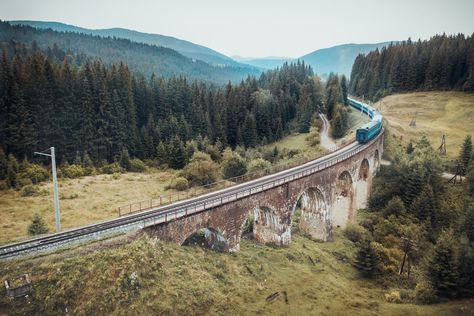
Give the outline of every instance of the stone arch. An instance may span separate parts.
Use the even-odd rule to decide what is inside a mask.
[[[354,197],[353,182],[352,177],[348,171],[343,171],[338,177],[336,182],[333,207],[331,213],[331,220],[333,224],[339,227],[345,227],[348,219],[352,218],[352,216],[354,209],[353,205],[354,201]]]
[[[373,173],[374,176],[378,171],[380,167],[380,158],[378,149],[376,149],[374,155]]]
[[[269,207],[263,206],[258,206],[253,209],[253,237],[257,242],[268,243],[278,245],[288,245],[291,240],[291,226],[287,224],[283,217],[275,210]]]
[[[318,240],[327,241],[332,238],[332,229],[329,205],[322,192],[318,187],[311,187],[300,193],[293,206],[291,214],[294,216],[298,205],[300,208],[300,214],[298,224],[299,229],[313,238]]]
[[[229,251],[229,241],[225,238],[224,234],[215,229],[211,227],[206,227],[202,228],[196,230],[189,234],[181,244],[182,246],[191,245],[198,245],[202,247],[222,252]]]
[[[367,207],[367,202],[370,185],[369,180],[370,182],[370,170],[369,161],[365,158],[364,158],[359,168],[358,177],[356,185],[356,208],[358,209]]]

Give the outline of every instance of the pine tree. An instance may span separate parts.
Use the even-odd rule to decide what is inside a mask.
[[[348,105],[348,93],[347,80],[345,76],[346,75],[342,75],[340,83],[341,87],[342,97],[342,102],[344,105]]]
[[[426,275],[430,283],[441,297],[453,297],[457,294],[459,282],[459,259],[457,246],[458,242],[455,237],[453,231],[450,229],[442,232],[436,241],[435,245],[428,256],[426,264]]]
[[[156,152],[156,158],[160,164],[164,164],[168,162],[168,157],[165,145],[164,144],[162,141],[160,141],[157,147]]]
[[[19,165],[15,157],[11,154],[9,154],[8,157],[6,174],[7,186],[13,188],[17,186],[17,175],[19,171]]]
[[[246,147],[255,147],[257,144],[257,138],[256,123],[254,115],[250,113],[247,113],[245,118],[243,132],[244,143]]]
[[[408,178],[404,181],[405,185],[402,191],[402,199],[404,203],[406,208],[410,208],[411,204],[423,189],[423,172],[420,166],[416,166],[408,171]]]
[[[39,213],[35,213],[33,218],[32,221],[28,227],[28,234],[31,235],[38,235],[47,233],[49,230],[46,224],[43,219]]]
[[[360,242],[357,246],[358,247],[354,264],[364,277],[372,277],[378,272],[379,268],[379,258],[369,239],[365,239]]]
[[[126,171],[130,171],[131,167],[130,158],[127,148],[122,148],[122,149],[119,161],[120,166],[126,170]]]
[[[432,187],[430,185],[426,185],[423,190],[414,200],[411,205],[410,209],[412,213],[419,219],[423,221],[429,220],[433,228],[436,227],[436,216],[437,210],[436,199],[434,195]]]
[[[467,169],[468,171],[469,163],[470,163],[473,150],[472,140],[470,135],[469,135],[465,137],[459,157],[459,164],[461,168],[461,175],[466,175]]]
[[[168,155],[169,159],[170,167],[174,169],[182,169],[185,165],[186,162],[185,151],[183,143],[179,138],[178,136],[174,136],[171,140],[168,150]]]

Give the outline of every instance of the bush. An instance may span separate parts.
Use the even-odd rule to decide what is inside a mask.
[[[22,197],[26,197],[38,195],[39,191],[37,187],[33,185],[26,185],[20,190],[20,194]]]
[[[169,188],[174,189],[180,191],[184,191],[188,189],[189,185],[188,181],[186,178],[182,177],[175,177],[171,182],[169,186]]]
[[[208,154],[196,150],[189,164],[185,167],[183,171],[186,178],[191,184],[196,185],[207,185],[216,182],[218,175],[218,165],[212,160]]]
[[[310,133],[305,139],[308,142],[309,146],[314,147],[320,144],[320,135],[318,131],[314,129]]]
[[[418,303],[425,304],[429,304],[437,302],[438,300],[435,289],[427,282],[425,281],[421,281],[423,282],[418,283],[415,288],[415,299]]]
[[[361,242],[365,239],[367,238],[367,231],[362,226],[355,224],[348,224],[344,230],[343,231],[344,236],[351,241],[355,243]]]
[[[31,235],[36,235],[43,234],[47,233],[49,229],[48,228],[46,224],[40,214],[36,213],[35,213],[31,223],[28,227],[28,234]]]
[[[104,165],[101,169],[100,168],[101,173],[110,174],[118,173],[122,173],[124,170],[117,161],[113,163]]]
[[[31,180],[28,178],[19,177],[16,181],[16,186],[18,189],[28,185],[32,185],[33,184]]]
[[[256,173],[257,174],[264,174],[270,170],[272,166],[270,162],[261,158],[257,158],[250,161],[248,165],[248,173],[252,174]]]
[[[236,177],[245,174],[247,171],[247,165],[245,159],[238,154],[229,150],[226,150],[222,164],[224,178],[227,179]]]
[[[134,158],[136,159],[131,159],[129,162],[129,171],[134,172],[142,172],[146,170],[146,164],[142,161],[139,159]]]
[[[61,173],[62,171],[62,176],[68,178],[73,179],[82,177],[84,174],[84,168],[80,165],[72,164],[62,168]]]
[[[385,298],[386,301],[390,303],[400,303],[402,302],[400,292],[398,291],[392,291],[392,292],[384,294]]]
[[[6,180],[0,180],[0,191],[7,190],[9,188]]]
[[[31,180],[33,184],[35,184],[39,182],[44,181],[49,179],[50,172],[45,168],[37,164],[30,164],[18,175],[22,178],[26,178]]]

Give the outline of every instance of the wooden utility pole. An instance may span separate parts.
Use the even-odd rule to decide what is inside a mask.
[[[402,247],[404,251],[404,254],[400,269],[399,270],[399,275],[402,275],[406,261],[408,261],[408,278],[410,275],[411,269],[410,254],[415,248],[416,246],[413,240],[410,239],[405,237],[402,237]]]
[[[444,133],[442,136],[441,144],[438,149],[439,154],[442,155],[446,155],[447,151],[446,146],[446,136]]]

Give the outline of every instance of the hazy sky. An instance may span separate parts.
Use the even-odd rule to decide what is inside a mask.
[[[56,21],[88,28],[101,28],[122,27],[144,32],[163,34],[176,37],[209,47],[230,56],[234,55],[258,57],[269,56],[298,57],[317,49],[345,43],[371,43],[394,40],[428,38],[436,33],[454,34],[460,32],[471,35],[474,31],[474,0],[359,0],[355,1],[329,0],[322,1],[298,0],[187,0],[74,0],[0,0],[0,20],[18,20],[22,19],[49,21]]]

